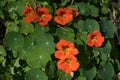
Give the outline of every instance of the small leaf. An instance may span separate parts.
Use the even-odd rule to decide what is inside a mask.
[[[92,5],[89,5],[88,7],[90,11],[90,15],[94,17],[97,17],[99,15],[99,11],[98,8]]]
[[[110,38],[113,38],[114,36],[115,27],[113,23],[105,17],[100,20],[102,20],[101,27],[102,31],[106,34],[104,35]]]
[[[40,33],[35,33],[34,35],[35,39],[34,37],[35,41],[35,46],[41,47],[45,49],[45,50],[49,52],[49,54],[53,54],[53,53],[55,50],[55,44],[53,38],[54,37],[50,34],[48,33],[44,33],[38,32]]]
[[[108,12],[109,9],[105,6],[102,6],[101,11],[102,14],[108,14],[109,10]]]
[[[24,50],[30,50],[35,44],[34,40],[34,36],[35,35],[31,34],[26,37],[25,38],[24,43],[24,47],[23,45]]]
[[[77,80],[87,80],[85,76],[79,76]]]
[[[24,42],[24,37],[20,34],[16,32],[10,32],[8,33],[7,33],[5,37],[3,42],[6,47],[10,50],[17,50],[21,47],[23,46]]]
[[[4,48],[2,48],[4,47],[0,45],[0,56],[6,56],[6,52]]]
[[[86,77],[87,77],[87,80],[93,80],[96,75],[97,72],[95,71],[97,70],[95,66],[93,67],[92,68],[88,70],[84,70],[86,71],[84,72]]]
[[[31,50],[27,51],[26,54],[26,60],[29,66],[31,66],[31,68],[45,68],[46,65],[49,60],[51,60],[50,54],[44,49],[39,47],[32,47]]]
[[[89,9],[88,9],[86,4],[84,3],[79,3],[78,8],[78,10],[81,15],[88,16],[89,14]]]
[[[49,27],[44,27],[39,24],[36,24],[35,27],[35,32],[39,33],[44,32],[48,32],[49,31]]]
[[[83,20],[79,20],[75,23],[74,24],[73,26],[79,31],[83,30],[84,25],[84,21]]]
[[[101,69],[100,68],[98,72],[100,72],[98,74],[101,79],[104,80],[112,80],[112,78],[114,74],[114,70],[112,64],[109,62],[107,62]]]
[[[25,80],[48,80],[48,78],[45,73],[45,72],[42,71],[38,69],[33,69],[29,71],[28,71],[25,76]]]
[[[59,79],[62,80],[71,80],[73,78],[69,75],[71,74],[67,74],[60,70],[58,70],[57,74]]]
[[[97,21],[93,19],[88,19],[84,22],[84,26],[82,28],[83,30],[89,32],[89,33],[94,31],[97,30],[99,31],[100,29],[100,27]]]
[[[56,66],[54,65],[56,65],[53,61],[49,61],[46,66],[46,71],[45,71],[48,77],[51,78],[55,78],[56,76]]]
[[[75,42],[74,41],[75,34],[74,33],[74,32],[72,28],[67,28],[67,27],[63,29],[62,28],[58,28],[56,32],[56,34],[59,38],[60,39],[65,39],[71,41]]]
[[[22,33],[26,35],[30,33],[33,33],[34,32],[34,28],[32,24],[31,23],[27,24],[29,23],[26,23],[23,19],[20,24],[20,33]]]
[[[16,23],[12,22],[7,22],[5,23],[6,29],[6,34],[9,32],[13,32],[11,31],[18,32],[19,30],[19,28]]]
[[[94,46],[93,50],[100,52],[100,58],[104,61],[108,60],[106,59],[110,57],[110,53],[112,48],[111,44],[108,40],[104,47],[99,48],[95,48]]]
[[[88,41],[87,32],[81,31],[82,32],[78,32],[76,35],[76,39],[78,43],[79,41],[79,40],[84,42],[84,44],[87,44]]]

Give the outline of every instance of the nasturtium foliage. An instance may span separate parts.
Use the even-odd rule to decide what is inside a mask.
[[[84,73],[87,78],[87,80],[93,80],[96,75],[97,71],[95,70],[97,70],[95,66],[93,66],[93,67],[89,69],[84,71]]]
[[[98,76],[103,80],[112,80],[112,78],[114,75],[114,70],[112,64],[109,62],[106,63],[106,64],[102,66],[103,67],[99,69],[98,72]]]
[[[70,74],[65,74],[63,71],[59,70],[57,72],[58,79],[61,80],[71,80],[72,78]]]
[[[48,78],[45,73],[45,72],[39,69],[31,69],[31,70],[27,72],[25,76],[25,80],[39,80],[43,79],[44,80],[48,80]]]
[[[0,45],[0,56],[6,56],[6,52],[2,45]]]
[[[81,41],[84,42],[82,43],[87,45],[88,40],[87,36],[87,32],[83,31],[79,32],[77,32],[76,36],[76,40],[77,44],[81,44]]]
[[[114,80],[120,79],[120,54],[119,56],[120,50],[120,27],[119,20],[120,22],[119,16],[120,18],[119,11],[119,0],[0,0],[0,80],[14,80],[18,79],[19,80],[111,80],[116,79]],[[60,69],[61,65],[57,62],[61,61],[55,57],[55,50],[59,50],[60,54],[61,54],[60,50],[65,53],[68,52],[72,53],[71,47],[75,47],[78,51],[78,55],[72,55],[76,58],[80,65],[75,71],[68,73],[62,68],[66,68],[66,64],[69,64],[68,56],[66,56],[64,62],[60,64],[66,63],[65,66]],[[88,35],[94,31],[99,31],[104,38],[102,45],[98,47],[94,46],[88,46]],[[64,44],[59,45],[55,45],[62,39],[72,42],[74,45],[68,43],[70,49],[66,46],[62,46],[62,49],[57,48]],[[100,38],[93,35],[90,40],[94,42],[94,41]],[[62,21],[69,22],[65,25],[61,25]],[[58,17],[57,19],[58,23],[54,21],[56,16]],[[30,23],[25,20],[32,20]],[[63,7],[67,10],[62,10]],[[45,26],[40,25],[44,24]],[[71,66],[73,66],[72,64],[71,62]],[[99,42],[96,43],[99,44]]]
[[[84,26],[82,28],[83,32],[84,31],[90,32],[89,33],[94,31],[97,30],[99,31],[100,29],[100,27],[97,21],[92,19],[88,19],[84,22]]]
[[[114,36],[115,31],[115,27],[113,23],[105,17],[101,18],[102,23],[101,24],[101,28],[105,35],[106,36],[109,38],[113,38]]]
[[[46,71],[45,69],[46,74],[50,79],[55,78],[56,78],[57,74],[56,76],[56,69],[57,71],[56,65],[54,61],[49,61],[46,66]]]
[[[51,60],[50,54],[44,49],[41,47],[35,47],[35,46],[30,49],[32,50],[26,51],[25,57],[27,62],[30,67],[34,69],[35,68],[45,68],[46,65],[49,60]]]
[[[4,39],[4,43],[5,47],[6,47],[10,50],[14,50],[12,51],[16,50],[15,51],[22,47],[24,43],[24,38],[20,33],[14,32],[11,32],[7,33]]]
[[[21,24],[20,27],[19,31],[21,31],[19,32],[25,34],[23,35],[28,35],[29,33],[33,33],[34,31],[34,26],[30,23],[23,22],[25,21],[23,19],[20,24]]]
[[[74,41],[74,37],[75,37],[73,29],[71,28],[65,27],[67,28],[62,27],[64,28],[60,27],[62,28],[58,28],[56,32],[56,37],[57,35],[59,39],[65,39],[71,41],[75,42]]]
[[[7,22],[5,23],[6,29],[6,33],[14,31],[14,32],[18,32],[19,30],[19,28],[16,23],[12,22]]]
[[[48,51],[49,54],[52,54],[55,50],[55,43],[54,43],[52,35],[48,33],[43,33],[39,32],[41,33],[35,33],[34,35],[35,39],[34,37],[35,45],[36,46],[41,47],[45,49],[47,51]]]

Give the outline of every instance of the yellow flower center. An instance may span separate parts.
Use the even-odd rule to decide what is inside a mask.
[[[69,52],[70,48],[68,46],[64,46],[63,45],[62,50],[65,54]]]
[[[97,36],[93,36],[92,39],[92,41],[95,41],[97,38]]]
[[[66,59],[65,62],[69,64],[71,63],[71,60],[70,59]]]

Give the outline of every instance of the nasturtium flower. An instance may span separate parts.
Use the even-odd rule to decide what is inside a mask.
[[[73,18],[73,15],[71,13],[73,12],[69,9],[67,8],[59,8],[58,10],[57,8],[56,14],[58,14],[54,17],[54,21],[59,24],[61,25],[65,25],[70,22]]]
[[[46,26],[48,23],[52,18],[52,16],[49,11],[48,8],[44,7],[38,7],[36,10],[36,12],[35,21],[40,22],[38,23],[42,26]]]
[[[63,39],[61,39],[56,45],[57,50],[55,52],[54,56],[59,59],[63,59],[67,56],[72,55],[77,55],[79,53],[77,47],[76,49],[74,43],[71,42]]]
[[[62,70],[66,73],[70,73],[77,70],[78,69],[80,65],[78,61],[77,62],[77,58],[72,55],[71,55],[67,57],[58,61],[57,63],[58,69]]]
[[[73,18],[77,17],[79,15],[78,11],[74,8],[69,8],[70,11],[71,9],[71,13],[73,16]]]
[[[104,38],[100,32],[96,30],[97,31],[94,31],[89,34],[88,35],[88,45],[92,47],[94,46],[97,47],[101,47],[103,42],[104,42]]]
[[[25,20],[28,24],[29,23],[33,21],[35,17],[35,13],[31,6],[27,5],[26,4],[24,12]]]

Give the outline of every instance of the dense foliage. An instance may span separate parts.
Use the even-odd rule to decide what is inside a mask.
[[[114,2],[110,0],[1,0],[0,3],[0,80],[113,80],[117,79],[120,80],[120,54],[119,47],[120,39],[120,35],[119,33],[120,29],[119,20],[120,2],[116,0]]]

